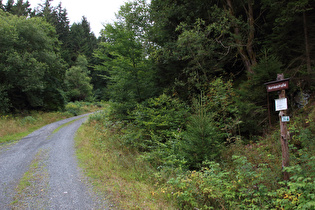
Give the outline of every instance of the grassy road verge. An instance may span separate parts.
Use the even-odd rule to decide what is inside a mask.
[[[101,112],[91,116],[88,122],[79,129],[76,139],[77,155],[79,159],[80,165],[91,179],[96,190],[104,194],[110,201],[115,203],[118,209],[174,209],[171,203],[165,198],[163,193],[159,193],[154,176],[156,172],[152,167],[142,160],[136,152],[131,151],[127,148],[123,147],[119,142],[119,136],[113,135],[111,131],[112,127],[103,121],[105,112]]]
[[[84,103],[80,103],[71,103],[66,106],[66,110],[63,112],[40,112],[34,111],[26,114],[6,115],[0,115],[0,145],[4,143],[10,142],[21,139],[39,128],[51,123],[71,117],[75,115],[101,110],[103,108],[99,105],[89,104]]]

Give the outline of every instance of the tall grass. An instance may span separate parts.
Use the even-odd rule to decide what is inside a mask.
[[[20,139],[26,136],[37,129],[45,125],[64,119],[80,114],[97,111],[102,109],[103,104],[98,104],[82,102],[77,102],[75,103],[68,103],[71,105],[66,105],[72,108],[75,107],[75,113],[73,113],[73,110],[67,109],[63,112],[51,112],[33,111],[29,113],[25,114],[5,115],[0,115],[0,144]]]
[[[76,139],[77,153],[81,166],[85,169],[86,173],[92,178],[96,189],[106,194],[107,199],[111,200],[117,208],[122,209],[174,209],[171,202],[166,199],[163,194],[158,192],[154,173],[158,172],[146,162],[141,159],[138,153],[123,146],[120,142],[120,138],[117,132],[120,128],[119,122],[113,125],[106,118],[106,112],[101,112],[91,116],[89,121],[79,129]]]
[[[72,116],[70,113],[56,112],[51,112],[47,113],[41,112],[31,112],[30,114],[26,115],[23,114],[14,116],[12,115],[8,115],[0,116],[0,143],[3,143],[20,139],[26,136],[33,131],[43,126],[62,119],[65,119]]]
[[[205,161],[203,167],[200,171],[179,170],[176,174],[164,175],[163,169],[158,170],[150,166],[150,162],[144,157],[151,154],[147,151],[140,154],[136,151],[126,147],[125,141],[134,141],[138,139],[126,135],[127,122],[114,121],[110,122],[106,112],[99,112],[91,116],[88,122],[80,131],[77,139],[78,155],[80,157],[82,166],[93,180],[97,188],[108,195],[109,199],[116,202],[118,208],[125,209],[293,209],[297,208],[304,209],[314,209],[315,187],[314,177],[315,159],[314,153],[315,117],[315,109],[311,108],[305,116],[294,115],[293,120],[288,124],[291,135],[290,144],[290,152],[291,166],[284,169],[292,175],[289,181],[283,182],[281,162],[281,147],[279,139],[279,128],[275,128],[270,134],[262,137],[257,142],[246,144],[239,138],[232,144],[224,148],[220,161],[215,162],[211,161]],[[157,160],[150,159],[152,164]]]

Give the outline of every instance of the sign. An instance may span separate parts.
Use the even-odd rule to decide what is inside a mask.
[[[290,88],[289,87],[289,79],[285,79],[281,80],[265,83],[267,90],[267,92],[271,92],[281,90]]]
[[[281,119],[282,122],[289,122],[290,121],[290,117],[288,116],[282,116]]]
[[[281,98],[279,99],[275,99],[275,105],[276,111],[288,110],[287,109],[287,98]]]

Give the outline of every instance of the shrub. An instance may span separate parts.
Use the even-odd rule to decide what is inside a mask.
[[[187,161],[187,165],[188,165],[190,169],[200,169],[201,163],[207,160],[213,160],[219,156],[223,145],[223,140],[224,140],[222,132],[216,127],[212,115],[207,113],[201,106],[197,114],[193,115],[189,118],[189,122],[186,130],[183,135],[183,142],[180,144],[183,149],[183,155]]]
[[[0,114],[7,113],[9,111],[10,107],[10,100],[9,100],[7,92],[3,91],[5,90],[4,88],[0,86],[0,102],[1,100],[0,107]]]
[[[147,146],[158,146],[157,142],[164,143],[174,137],[174,131],[178,131],[184,129],[187,120],[187,116],[189,112],[189,108],[183,103],[178,100],[164,94],[157,98],[148,99],[146,102],[137,105],[136,109],[132,113],[131,111],[131,116],[134,121],[133,122],[139,133],[142,133],[140,138],[145,139]]]
[[[81,112],[81,104],[79,103],[75,103],[71,102],[69,103],[65,106],[65,110],[75,116],[79,115]]]
[[[299,165],[288,167],[286,170],[292,174],[291,180],[287,182],[279,182],[275,179],[271,179],[270,175],[271,171],[267,164],[261,164],[257,167],[248,162],[246,158],[242,156],[234,156],[235,170],[229,170],[223,169],[219,163],[213,162],[204,162],[205,166],[199,171],[189,171],[185,174],[180,175],[168,181],[167,195],[176,199],[179,203],[181,209],[269,209],[313,209],[315,206],[315,186],[314,177],[304,176]],[[314,156],[312,165],[314,168]]]
[[[28,117],[23,117],[25,118],[21,119],[20,123],[23,125],[28,124],[32,124],[36,122],[37,121],[34,117],[30,116],[26,116]]]
[[[98,123],[102,123],[106,120],[108,116],[108,112],[106,110],[102,110],[90,115],[89,118],[90,123],[92,121],[97,121]]]
[[[238,104],[236,103],[238,96],[236,92],[233,88],[233,84],[231,80],[225,81],[221,78],[216,78],[210,83],[207,91],[201,96],[199,104],[196,109],[204,108],[206,112],[210,114],[213,120],[212,124],[216,126],[220,131],[220,132],[224,134],[227,143],[231,141],[235,137],[238,132],[239,135],[239,126],[241,123]]]
[[[289,182],[280,182],[281,186],[276,192],[270,193],[274,198],[273,203],[277,208],[290,209],[315,209],[315,175],[314,170],[315,164],[315,156],[312,156],[308,164],[313,173],[311,176],[306,175],[301,166],[297,165],[286,168],[286,171],[292,175]]]

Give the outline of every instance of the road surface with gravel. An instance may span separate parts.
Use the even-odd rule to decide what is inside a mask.
[[[0,149],[0,209],[97,209],[110,209],[106,198],[94,192],[87,179],[78,166],[77,160],[75,155],[74,140],[75,133],[81,125],[87,118],[88,114],[56,122],[48,125],[34,132],[11,146],[5,146]]]

